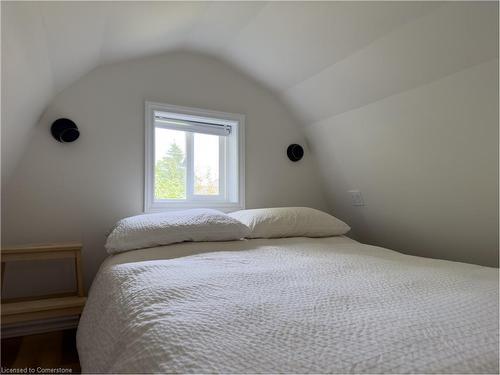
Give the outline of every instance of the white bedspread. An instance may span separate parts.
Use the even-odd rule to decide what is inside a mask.
[[[300,238],[237,241],[222,243],[188,243],[134,251],[110,257],[102,266],[93,284],[78,329],[77,342],[83,372],[255,373],[498,373],[498,269],[409,256],[382,248],[360,244],[342,237],[320,239]]]

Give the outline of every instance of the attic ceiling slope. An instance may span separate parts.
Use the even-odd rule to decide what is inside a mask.
[[[431,52],[435,50],[441,60],[439,46],[452,41],[452,57],[459,60],[459,64],[444,63],[433,69],[431,60],[403,68],[398,65],[406,61],[394,57],[394,49],[383,47],[392,38],[400,44],[406,43],[408,51],[429,51],[405,36],[409,28],[427,27],[423,20],[430,20],[429,30],[439,31],[431,17],[441,14],[449,20],[461,5],[436,2],[144,2],[69,2],[2,2],[2,71],[3,85],[2,112],[2,183],[14,169],[21,155],[31,130],[48,104],[56,94],[98,66],[134,58],[163,54],[176,49],[193,49],[227,60],[286,99],[304,120],[314,120],[357,106],[451,71],[486,57],[483,49],[477,48],[478,57],[471,60],[456,52],[460,45],[450,34],[432,35]],[[466,43],[474,43],[482,34],[490,32],[491,15],[486,14],[496,3],[486,6],[475,2],[466,4],[458,10],[459,20],[468,26],[461,31]],[[476,15],[484,14],[487,20],[482,30],[476,31]],[[398,85],[388,78],[395,71],[403,84]],[[376,53],[390,53],[388,63]],[[476,5],[489,10],[473,10]],[[458,21],[453,27],[460,29]]]
[[[297,112],[305,123],[309,124],[357,108],[400,92],[408,90],[491,59],[498,58],[498,2],[470,3],[458,2],[447,5],[405,24],[381,37],[372,43],[290,88],[283,94],[288,102]]]
[[[424,15],[439,7],[441,3],[411,2],[400,3],[382,2],[313,2],[307,3],[283,2],[270,2],[254,18],[226,47],[224,55],[234,63],[245,68],[253,76],[259,78],[277,91],[282,91],[302,81],[369,44],[380,37],[414,19]]]

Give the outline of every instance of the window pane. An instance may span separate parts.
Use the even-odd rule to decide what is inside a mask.
[[[199,195],[219,195],[219,136],[206,134],[194,133],[194,194]]]
[[[155,199],[186,199],[186,132],[159,128],[155,128]]]

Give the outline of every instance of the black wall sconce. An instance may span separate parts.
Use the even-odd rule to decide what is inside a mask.
[[[303,147],[297,144],[292,144],[288,146],[287,151],[287,155],[289,159],[293,162],[296,162],[302,159],[304,152]]]
[[[60,118],[55,121],[51,126],[51,133],[54,138],[59,142],[64,143],[69,143],[74,141],[79,138],[80,133],[76,124],[72,120],[65,118]]]

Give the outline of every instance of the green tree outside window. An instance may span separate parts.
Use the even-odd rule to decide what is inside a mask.
[[[155,169],[155,197],[158,199],[186,199],[186,170],[185,155],[181,148],[176,143],[172,143],[165,156],[156,162]]]

